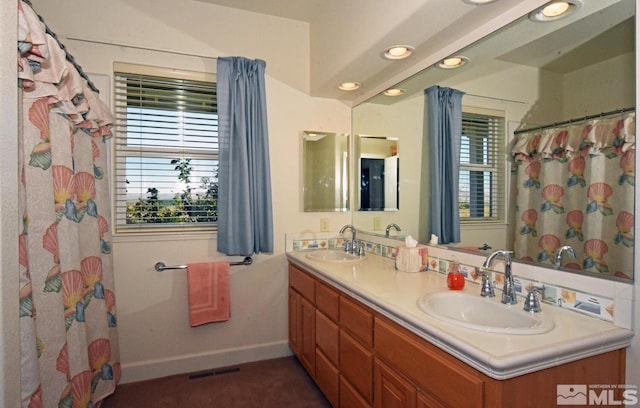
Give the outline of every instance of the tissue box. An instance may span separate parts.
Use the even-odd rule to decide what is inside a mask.
[[[394,251],[395,259],[395,269],[406,272],[417,272],[426,271],[428,268],[428,247],[423,245],[418,245],[418,246],[409,248],[405,246],[396,247]]]

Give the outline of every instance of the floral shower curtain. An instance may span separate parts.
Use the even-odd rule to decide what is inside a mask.
[[[21,380],[22,407],[99,407],[104,398],[113,392],[120,376],[120,370],[111,250],[109,192],[106,169],[106,141],[111,135],[112,115],[66,57],[57,41],[46,32],[46,27],[27,3],[19,2],[18,64],[22,106],[19,161],[20,171],[19,202],[22,218],[19,238],[20,290]]]
[[[634,242],[635,128],[635,112],[627,112],[605,117],[600,117],[574,124],[519,134],[512,150],[513,157],[517,167],[517,208],[516,217],[515,256],[520,259],[555,264],[556,253],[562,245],[571,245],[575,252],[576,259],[564,256],[563,263],[565,267],[631,279],[633,264]]]

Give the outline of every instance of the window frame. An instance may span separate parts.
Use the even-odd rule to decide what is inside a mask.
[[[113,93],[115,120],[115,130],[111,158],[113,179],[111,188],[113,192],[113,234],[150,233],[203,232],[215,232],[217,228],[217,222],[176,222],[127,224],[127,209],[129,201],[126,196],[126,164],[127,158],[159,158],[171,160],[180,158],[213,161],[215,170],[211,177],[215,177],[219,164],[218,149],[192,148],[182,146],[178,147],[154,146],[130,146],[127,141],[128,137],[123,123],[126,123],[126,103],[127,98],[126,94],[118,94],[120,82],[119,77],[123,75],[137,75],[159,77],[174,80],[184,80],[213,83],[215,88],[216,78],[215,74],[118,62],[114,62],[113,69],[114,80]],[[139,199],[143,199],[147,196],[141,191]],[[193,181],[190,186],[198,186]],[[219,147],[217,140],[214,144]]]
[[[462,191],[462,173],[466,171],[469,175],[468,179],[469,193],[469,207],[467,211],[471,212],[472,201],[471,192],[473,188],[471,180],[472,172],[490,173],[489,188],[491,208],[496,214],[490,217],[484,216],[463,216],[461,206],[463,201],[459,200],[459,209],[460,223],[467,226],[493,224],[501,224],[506,222],[507,186],[508,181],[507,172],[507,164],[505,159],[506,139],[507,132],[506,125],[506,112],[499,110],[467,106],[463,106],[462,110],[463,122],[462,128],[464,129],[465,115],[469,121],[469,116],[475,116],[496,118],[500,121],[493,135],[489,135],[486,140],[489,144],[487,150],[482,150],[481,155],[487,155],[488,164],[472,163],[463,163],[461,156],[459,173],[459,190]],[[465,131],[461,131],[461,155],[462,157],[462,140]]]

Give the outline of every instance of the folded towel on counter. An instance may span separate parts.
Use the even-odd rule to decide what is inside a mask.
[[[188,292],[189,314],[189,321],[191,326],[195,327],[203,324],[229,320],[230,316],[230,295],[229,272],[230,266],[228,262],[210,262],[208,263],[196,263],[187,265]]]

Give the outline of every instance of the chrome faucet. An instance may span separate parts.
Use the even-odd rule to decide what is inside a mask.
[[[401,231],[401,229],[397,224],[393,223],[390,224],[386,226],[385,237],[387,237],[387,239],[390,235],[390,229],[393,228],[397,231]]]
[[[505,304],[517,304],[517,300],[514,281],[511,269],[511,259],[510,255],[513,251],[497,250],[490,254],[483,263],[482,268],[485,269],[489,268],[495,259],[499,257],[503,258],[505,262],[505,281],[503,287],[501,302]]]
[[[525,299],[524,306],[524,311],[528,312],[537,313],[541,312],[540,301],[536,295],[536,292],[543,296],[544,294],[545,288],[544,284],[540,286],[531,286],[527,295]]]
[[[348,229],[350,229],[352,234],[351,239],[350,241],[345,241],[344,243],[345,247],[345,251],[351,253],[356,252],[358,251],[357,247],[356,234],[356,230],[354,226],[350,224],[347,224],[340,229],[339,233],[342,234]]]
[[[560,247],[557,252],[555,258],[555,266],[557,267],[561,267],[562,265],[562,256],[565,251],[570,257],[575,259],[576,257],[575,250],[570,245],[566,245],[561,247]]]

